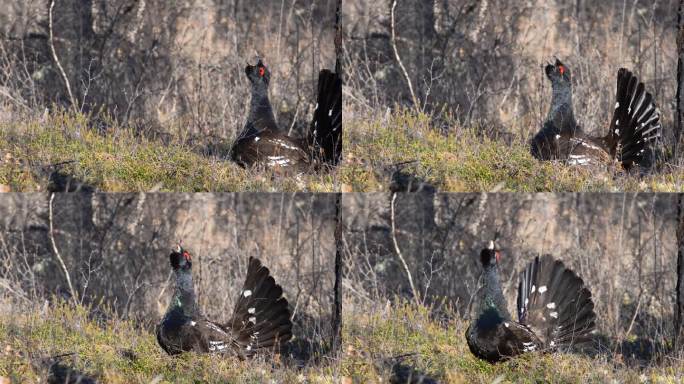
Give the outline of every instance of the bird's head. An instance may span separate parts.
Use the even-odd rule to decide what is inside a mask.
[[[555,64],[548,63],[545,68],[545,72],[550,81],[554,84],[565,84],[563,83],[571,84],[571,74],[569,68],[563,64],[560,60],[556,59]]]
[[[266,66],[265,66],[260,58],[255,65],[247,64],[245,68],[245,72],[248,78],[253,86],[268,86],[270,79],[270,72]]]
[[[494,241],[490,241],[487,247],[482,250],[480,254],[480,261],[484,269],[489,267],[497,265],[500,261],[501,257],[501,253],[500,250],[496,249]]]
[[[185,270],[190,270],[192,266],[192,258],[190,253],[184,249],[182,247],[179,242],[174,248],[169,256],[171,266],[174,271]]]

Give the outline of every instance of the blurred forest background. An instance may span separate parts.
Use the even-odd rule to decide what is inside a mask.
[[[247,262],[250,255],[259,258],[281,286],[294,314],[296,340],[292,345],[294,355],[300,357],[323,351],[330,344],[335,278],[334,257],[335,195],[318,194],[50,194],[3,194],[0,199],[0,299],[10,304],[9,311],[17,316],[32,303],[51,302],[58,298],[91,306],[91,316],[97,318],[113,312],[118,319],[132,320],[149,330],[160,321],[172,296],[175,282],[167,257],[178,240],[193,255],[193,276],[200,307],[208,318],[221,323],[229,320],[246,275]]]
[[[409,105],[413,103],[406,75],[421,109],[432,112],[446,111],[468,126],[475,122],[487,130],[485,134],[527,138],[541,126],[550,102],[550,85],[543,73],[543,66],[557,56],[572,70],[577,121],[591,133],[604,135],[613,110],[617,69],[623,66],[633,70],[654,96],[662,112],[663,124],[668,134],[667,143],[671,144],[677,61],[676,36],[677,1],[614,0],[606,1],[556,0],[507,1],[503,0],[463,1],[441,0],[398,0],[394,13],[394,28],[397,52],[406,71],[405,75],[395,56],[392,40],[392,0],[373,2],[350,0],[344,2],[344,24],[348,35],[346,51],[349,69],[348,118],[357,118],[396,105]],[[438,125],[442,130],[450,127]]]
[[[243,126],[249,98],[249,84],[244,73],[246,62],[254,63],[257,52],[272,72],[270,93],[279,124],[297,131],[308,124],[315,98],[318,69],[334,67],[333,37],[336,0],[307,2],[267,0],[263,1],[217,0],[185,1],[135,0],[96,1],[92,0],[56,0],[52,9],[52,31],[50,31],[50,1],[2,0],[0,6],[0,119],[18,118],[17,112],[39,111],[57,106],[74,107],[85,112],[107,112],[124,125],[134,124],[144,133],[168,133],[171,123],[179,123],[183,133],[231,139]],[[61,73],[62,68],[70,86],[71,96]],[[51,46],[50,32],[54,43],[54,54]]]
[[[677,195],[666,194],[396,194],[344,194],[345,246],[345,261],[348,274],[345,280],[345,309],[359,312],[381,310],[387,301],[415,300],[422,305],[432,306],[433,316],[450,313],[458,319],[470,319],[475,308],[482,269],[479,260],[479,251],[497,236],[498,247],[502,248],[501,279],[510,308],[515,308],[519,272],[536,256],[548,253],[561,260],[584,280],[592,294],[598,316],[597,326],[603,345],[601,350],[620,360],[647,363],[656,361],[669,349],[673,340],[677,254]]]

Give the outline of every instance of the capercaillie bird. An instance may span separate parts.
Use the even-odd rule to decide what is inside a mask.
[[[542,127],[531,141],[531,154],[539,160],[559,160],[571,165],[601,165],[618,161],[625,170],[629,170],[636,166],[648,167],[652,162],[649,157],[653,156],[653,150],[661,140],[662,128],[660,121],[660,113],[651,94],[645,90],[645,86],[631,72],[624,68],[618,69],[616,100],[613,116],[607,134],[601,137],[595,137],[587,135],[576,121],[572,104],[572,79],[570,69],[557,58],[555,64],[546,65],[545,72],[552,85],[552,99],[547,117]]]
[[[305,138],[294,138],[289,136],[277,126],[268,94],[268,88],[271,74],[260,58],[255,65],[246,65],[245,72],[251,84],[251,97],[249,113],[245,127],[233,144],[230,153],[231,159],[242,167],[248,168],[258,166],[269,168],[279,173],[301,173],[323,168],[337,166],[341,157],[342,147],[342,93],[341,80],[338,74],[327,69],[321,70],[319,74],[317,104],[309,130]]]
[[[192,278],[192,256],[179,245],[170,253],[170,263],[176,278],[174,294],[165,315],[155,331],[159,345],[169,354],[173,355],[188,351],[234,355],[240,359],[248,358],[260,352],[278,352],[281,346],[292,338],[291,314],[281,288],[270,274],[268,268],[264,267],[258,259],[250,257],[245,281],[230,321],[224,324],[219,324],[206,319],[197,304]]]
[[[479,312],[476,319],[471,322],[466,332],[467,343],[472,353],[479,358],[494,363],[526,352],[539,351],[562,351],[572,348],[579,348],[591,347],[596,317],[590,291],[584,285],[583,280],[561,262],[548,255],[535,258],[520,275],[517,300],[517,311],[518,321],[513,321],[508,311],[499,278],[498,265],[501,255],[491,241],[489,246],[481,251],[480,262],[484,270],[484,283]]]

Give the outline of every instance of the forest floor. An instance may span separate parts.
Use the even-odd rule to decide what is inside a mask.
[[[298,367],[288,359],[277,356],[273,361],[263,358],[241,361],[235,358],[204,354],[186,353],[176,356],[168,356],[158,345],[153,330],[141,326],[133,321],[122,319],[110,313],[92,311],[85,307],[62,303],[42,307],[33,305],[21,305],[21,310],[9,303],[0,303],[0,310],[3,314],[0,318],[0,383],[33,383],[62,382],[69,376],[75,384],[80,374],[82,384],[88,379],[104,383],[318,383],[332,384],[338,367],[328,359],[322,359],[318,363],[303,367]]]
[[[98,131],[87,115],[58,112],[48,116],[39,118],[29,118],[11,122],[0,122],[0,187],[5,191],[22,192],[45,191],[50,185],[49,175],[59,170],[61,177],[75,180],[77,184],[85,184],[96,190],[111,192],[167,191],[186,192],[210,191],[214,192],[233,191],[297,191],[330,192],[336,188],[336,175],[325,173],[305,175],[299,178],[274,176],[269,171],[245,170],[225,158],[231,143],[215,138],[191,138],[180,123],[173,127],[165,127],[163,135],[142,135],[132,128],[120,126],[113,122],[100,123],[104,128]]]
[[[680,383],[684,378],[684,362],[676,359],[665,359],[660,365],[632,366],[606,355],[592,357],[575,354],[553,354],[531,353],[494,365],[475,358],[469,350],[464,335],[469,323],[453,313],[439,321],[433,318],[431,308],[400,301],[385,306],[374,304],[373,308],[345,303],[344,308],[351,308],[345,312],[344,335],[345,347],[342,363],[342,375],[354,383],[379,382],[399,382],[446,383]]]
[[[664,163],[657,173],[642,176],[626,174],[619,168],[600,170],[569,166],[558,162],[540,162],[530,155],[528,142],[529,138],[511,134],[506,140],[483,134],[484,127],[463,127],[453,123],[445,134],[434,127],[430,116],[400,109],[380,117],[345,117],[344,165],[339,172],[343,191],[367,192],[388,190],[394,164],[409,162],[404,172],[418,177],[444,192],[473,192],[492,191],[526,192],[643,191],[671,192],[684,190],[684,167]]]
[[[684,363],[679,359],[663,357],[658,364],[630,365],[618,356],[599,355],[592,357],[575,354],[550,354],[532,353],[494,365],[479,360],[470,353],[464,338],[467,322],[453,313],[445,313],[436,320],[432,308],[396,299],[393,305],[344,303],[343,348],[339,359],[324,358],[302,367],[291,363],[287,358],[240,360],[233,358],[192,353],[169,357],[158,345],[153,330],[100,309],[96,310],[57,301],[56,303],[40,305],[0,301],[0,309],[4,315],[0,319],[0,383],[40,383],[65,377],[95,380],[108,383],[317,383],[455,383],[678,383],[684,379]]]

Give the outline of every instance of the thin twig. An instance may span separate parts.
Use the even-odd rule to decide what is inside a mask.
[[[72,107],[78,109],[78,104],[75,99],[72,92],[71,88],[70,83],[62,66],[56,52],[54,44],[53,25],[53,9],[55,4],[54,0],[50,1],[49,14],[49,44],[53,58],[65,83],[70,101],[72,105]]]
[[[396,237],[395,214],[395,202],[397,193],[393,193],[391,203],[391,216],[392,238],[393,244],[398,257],[404,268],[411,288],[414,299],[419,306],[421,304],[420,300],[419,293],[416,289],[413,280],[412,275],[399,247]]]
[[[53,251],[65,275],[67,282],[74,304],[76,305],[78,304],[76,291],[74,290],[69,273],[58,249],[55,240],[54,236],[53,215],[53,202],[55,195],[53,192],[50,196],[49,205],[49,229],[50,239]]]
[[[397,0],[394,0],[391,9],[391,36],[392,46],[394,53],[396,59],[400,67],[407,82],[414,106],[416,109],[420,109],[420,104],[416,96],[412,85],[411,80],[405,67],[404,66],[397,49],[396,43],[395,22],[395,9],[397,4]]]

